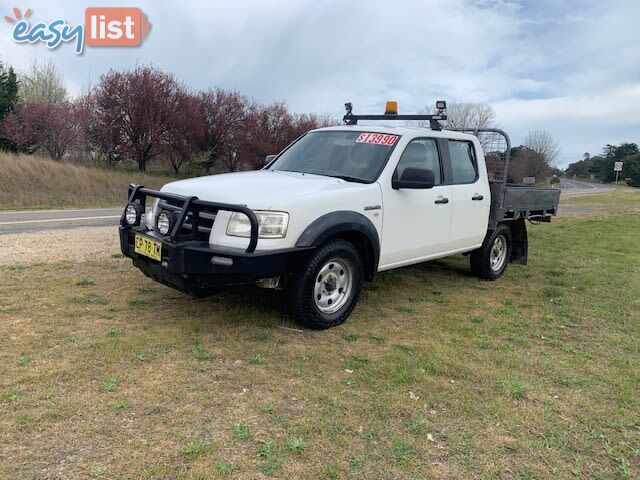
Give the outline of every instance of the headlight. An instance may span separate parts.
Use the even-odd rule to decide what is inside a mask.
[[[254,211],[258,218],[259,226],[258,233],[260,238],[284,238],[286,235],[289,217],[288,213],[282,212],[260,211]],[[246,237],[250,238],[251,225],[248,217],[242,213],[234,212],[231,217],[228,224],[226,233],[230,236]]]
[[[138,203],[131,203],[126,206],[125,212],[125,220],[128,225],[133,226],[139,225],[142,212],[142,206]]]
[[[175,220],[174,216],[170,213],[165,211],[161,211],[158,215],[156,219],[156,227],[159,233],[163,235],[169,234],[173,227]]]

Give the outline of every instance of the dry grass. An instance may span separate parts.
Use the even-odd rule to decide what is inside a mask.
[[[150,281],[119,256],[98,261],[17,264],[0,269],[0,478],[367,478],[437,479],[638,478],[640,463],[640,353],[637,346],[640,331],[640,214],[632,213],[607,217],[554,220],[553,224],[530,228],[530,266],[512,268],[496,283],[481,282],[469,275],[467,261],[463,256],[383,273],[365,290],[360,304],[346,325],[324,332],[301,331],[285,314],[278,295],[255,290],[232,292],[197,301]],[[117,252],[117,246],[96,245],[99,252]]]
[[[16,155],[0,152],[0,209],[46,208],[67,207],[85,208],[120,206],[125,201],[127,186],[131,183],[140,183],[152,188],[157,188],[173,179],[168,177],[144,174],[138,172],[87,167],[63,162],[57,162],[36,156]]]

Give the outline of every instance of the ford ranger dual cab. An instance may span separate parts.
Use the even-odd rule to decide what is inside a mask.
[[[502,275],[510,262],[526,263],[528,250],[525,220],[547,222],[557,213],[559,190],[518,185],[508,182],[510,141],[506,133],[495,128],[467,132],[442,129],[440,122],[446,119],[445,103],[440,101],[435,115],[398,115],[391,104],[384,115],[353,115],[351,105],[346,103],[345,125],[316,129],[301,136],[278,155],[268,157],[264,169],[207,176],[173,182],[156,191],[132,184],[119,227],[121,250],[147,277],[200,298],[234,286],[250,285],[287,290],[292,316],[305,327],[324,329],[343,323],[357,304],[363,283],[373,281],[375,273],[461,253],[469,255],[472,273],[484,280],[495,280]],[[380,125],[358,125],[359,120],[428,120],[432,128]]]

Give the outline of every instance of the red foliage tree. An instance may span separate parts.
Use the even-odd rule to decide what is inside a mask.
[[[79,115],[82,109],[76,102],[65,102],[60,104],[31,102],[16,105],[13,113],[6,118],[2,126],[3,136],[13,142],[18,148],[29,151],[34,151],[38,148],[42,148],[53,160],[61,160],[74,145],[80,133]]]
[[[77,160],[84,160],[88,159],[95,160],[99,159],[98,154],[100,153],[93,141],[91,128],[95,122],[95,107],[94,98],[90,93],[82,96],[75,100],[75,104],[76,112],[75,117],[79,130],[77,138],[75,142],[73,158]]]
[[[25,123],[24,119],[16,110],[21,109],[19,104],[15,110],[9,113],[0,123],[0,138],[10,143],[12,149],[32,153],[35,134],[32,125]]]
[[[146,170],[147,164],[164,150],[172,120],[177,110],[179,96],[181,89],[174,77],[154,67],[144,66],[129,72],[120,72],[112,71],[102,76],[94,92],[95,98],[96,123],[94,127],[95,137],[103,141],[102,148],[108,151],[109,155],[134,160],[141,171]]]
[[[251,111],[248,122],[247,143],[245,147],[245,156],[249,164],[254,168],[259,168],[263,166],[266,155],[278,153],[298,137],[310,130],[335,124],[335,120],[330,117],[313,114],[292,114],[283,102],[276,102],[269,105],[254,105]]]
[[[44,123],[39,140],[46,152],[53,158],[57,160],[61,160],[75,144],[78,139],[81,130],[78,118],[82,108],[76,102],[67,102],[62,104],[45,104],[44,113]]]
[[[212,166],[221,159],[225,162],[225,166],[231,171],[237,170],[240,163],[239,152],[246,138],[247,122],[249,116],[250,102],[246,97],[235,91],[231,92],[219,89],[202,92],[199,96],[199,112],[204,128],[200,143],[200,148],[207,153],[209,166]]]
[[[122,161],[135,161],[140,170],[145,170],[149,162],[159,156],[167,159],[175,172],[199,153],[207,155],[207,168],[221,162],[230,171],[246,168],[261,168],[266,155],[278,152],[308,130],[335,123],[333,119],[313,114],[292,114],[283,102],[262,105],[235,91],[227,91],[220,88],[194,94],[188,92],[171,75],[151,66],[142,66],[126,72],[111,71],[101,77],[97,86],[88,94],[74,101],[58,104],[33,102],[20,104],[0,124],[0,136],[22,150],[31,152],[41,148],[55,159],[71,156],[94,159],[105,157],[111,166]]]
[[[289,112],[286,106],[283,102],[277,102],[270,105],[253,105],[248,123],[247,142],[245,146],[246,151],[245,156],[249,164],[254,168],[259,168],[264,164],[264,160],[266,155],[278,153],[288,144],[293,121],[293,117]]]
[[[199,146],[205,134],[205,125],[202,117],[198,115],[199,99],[193,95],[185,91],[180,91],[178,94],[176,109],[171,118],[166,138],[164,151],[175,173],[177,173],[183,164],[191,160],[198,151]]]
[[[292,129],[290,133],[291,137],[291,141],[310,130],[339,124],[337,120],[331,116],[312,113],[307,113],[303,114],[294,114],[293,116]]]

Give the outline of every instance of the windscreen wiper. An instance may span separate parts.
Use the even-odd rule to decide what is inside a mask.
[[[364,183],[369,183],[368,181],[361,178],[344,175],[331,175],[322,173],[310,172],[303,172],[292,170],[287,170],[283,169],[281,170],[272,170],[275,171],[288,172],[306,174],[322,176],[341,179],[349,182]]]
[[[364,183],[368,183],[366,180],[356,177],[349,176],[345,175],[325,175],[329,177],[341,179],[349,182]]]

